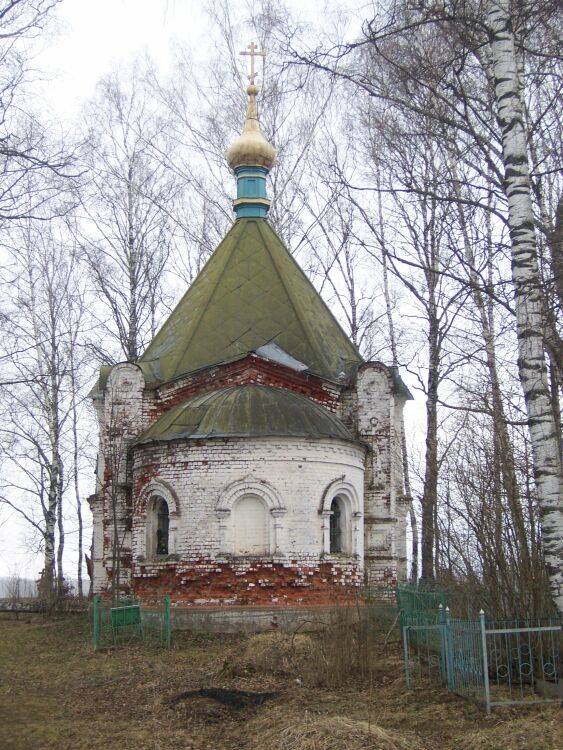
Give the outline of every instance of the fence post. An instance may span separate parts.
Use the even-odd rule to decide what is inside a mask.
[[[488,666],[487,639],[485,616],[484,612],[481,608],[479,615],[481,635],[483,670],[483,681],[485,694],[486,710],[487,715],[490,715],[491,711],[490,690]]]
[[[166,595],[164,599],[164,617],[165,639],[165,645],[168,650],[171,645],[171,627],[170,596]]]
[[[407,689],[411,690],[410,660],[409,655],[408,630],[408,626],[404,625],[402,629],[403,631],[403,646],[404,654],[405,676],[405,680]]]
[[[447,685],[449,690],[453,692],[455,679],[454,667],[453,650],[451,628],[451,615],[449,607],[446,607],[445,612],[445,630],[446,652],[446,665]]]
[[[93,620],[92,629],[92,635],[93,649],[97,650],[99,643],[99,636],[100,628],[99,615],[100,595],[97,594],[93,596],[92,603],[92,616]]]
[[[440,637],[440,668],[442,680],[443,682],[447,682],[447,672],[446,649],[445,619],[445,614],[443,605],[441,602],[438,607],[439,611]]]

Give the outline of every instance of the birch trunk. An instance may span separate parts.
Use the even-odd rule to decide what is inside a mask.
[[[394,322],[389,288],[387,255],[380,183],[379,171],[377,171],[378,203],[379,227],[381,246],[383,284],[386,314],[388,325],[393,366],[398,367],[398,356]],[[412,494],[410,482],[408,452],[403,418],[401,424],[401,447],[403,471],[404,490],[406,497],[410,499],[408,507],[409,520],[411,528],[412,539],[410,580],[415,584],[418,580],[418,559],[419,549],[418,528],[416,516],[412,502]]]
[[[80,599],[83,598],[83,530],[83,523],[81,501],[79,483],[79,466],[78,462],[79,458],[78,423],[78,418],[76,400],[77,389],[74,350],[75,343],[73,342],[70,351],[70,373],[72,424],[73,456],[73,475],[78,527],[78,549],[77,572],[77,592]]]
[[[135,237],[135,190],[133,182],[135,176],[133,166],[129,165],[127,177],[127,253],[129,296],[129,323],[127,353],[127,359],[132,362],[136,361],[139,355],[138,346],[138,301],[137,297],[138,259]]]
[[[44,522],[43,541],[44,547],[44,565],[40,582],[40,595],[52,603],[55,590],[56,570],[55,531],[57,519],[58,493],[59,486],[58,475],[58,464],[52,460],[48,462],[45,454],[41,451],[47,476],[46,501],[42,498],[41,503]],[[27,265],[27,273],[29,285],[29,305],[34,343],[38,377],[49,424],[49,435],[53,447],[52,434],[53,423],[51,417],[51,394],[48,385],[50,374],[46,366],[41,346],[42,336],[40,331],[37,311],[36,288],[34,268],[29,251],[31,244],[29,229],[26,238],[28,244]],[[42,489],[44,475],[42,470]],[[52,459],[56,454],[52,450]]]
[[[48,296],[49,320],[49,348],[46,356],[49,385],[47,390],[48,394],[47,404],[48,408],[49,435],[51,454],[51,481],[55,495],[58,539],[57,554],[57,594],[60,599],[64,593],[64,579],[63,560],[65,539],[64,530],[63,505],[63,464],[61,456],[61,419],[60,388],[61,375],[58,354],[58,342],[56,291],[53,285],[53,278],[48,278],[46,292]]]
[[[493,0],[489,7],[488,16],[491,38],[491,52],[497,114],[502,139],[504,170],[504,190],[507,198],[512,258],[512,274],[515,291],[515,304],[517,327],[519,375],[525,399],[532,447],[535,479],[542,516],[542,541],[553,597],[558,610],[563,612],[563,512],[561,494],[561,468],[555,420],[551,406],[545,358],[542,322],[542,294],[539,272],[527,149],[514,36],[511,23],[510,0]]]

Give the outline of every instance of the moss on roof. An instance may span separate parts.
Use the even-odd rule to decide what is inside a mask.
[[[200,439],[226,437],[263,437],[272,436],[322,438],[335,438],[352,441],[352,435],[338,418],[326,409],[305,397],[287,390],[257,385],[242,385],[229,387],[194,397],[168,411],[134,442],[138,444],[184,438]]]
[[[310,371],[332,380],[339,380],[343,372],[348,378],[363,360],[313,286],[265,219],[246,218],[237,220],[144,353],[138,362],[149,381],[167,381],[202,368],[239,358],[272,341],[290,355],[306,365]]]

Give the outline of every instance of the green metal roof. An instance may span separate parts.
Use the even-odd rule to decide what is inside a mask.
[[[244,218],[237,220],[139,360],[147,381],[167,381],[205,367],[237,359],[272,341],[295,359],[305,364],[310,371],[332,380],[338,380],[343,372],[348,377],[363,360],[313,286],[265,219]]]
[[[134,442],[137,444],[186,438],[199,439],[226,437],[254,437],[281,436],[323,438],[337,438],[349,441],[353,440],[351,433],[337,417],[326,409],[303,396],[283,389],[256,385],[243,385],[229,387],[194,397],[168,411]]]

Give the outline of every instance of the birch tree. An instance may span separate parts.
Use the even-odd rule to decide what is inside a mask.
[[[505,191],[508,205],[508,218],[512,248],[512,265],[519,354],[518,361],[520,377],[527,409],[536,480],[542,511],[542,538],[554,599],[559,610],[563,612],[563,500],[558,432],[551,406],[544,349],[544,333],[541,302],[542,286],[539,274],[536,236],[530,182],[528,157],[511,9],[509,0],[492,0],[488,13],[491,53],[498,121],[502,137]]]
[[[5,448],[3,492],[0,502],[23,520],[38,535],[44,561],[41,583],[42,594],[48,598],[65,593],[65,576],[64,572],[66,463],[67,453],[66,429],[71,408],[71,384],[69,380],[69,364],[84,311],[83,296],[77,284],[77,258],[54,228],[39,227],[28,219],[20,228],[12,230],[11,260],[3,280],[15,293],[3,310],[5,321],[2,345],[8,376],[3,383],[4,418],[1,432]]]
[[[177,187],[172,174],[156,155],[156,149],[168,150],[165,124],[154,108],[145,84],[140,63],[136,63],[123,75],[113,73],[100,82],[96,100],[87,107],[86,121],[89,137],[85,155],[88,178],[84,184],[81,217],[76,226],[88,269],[99,298],[99,327],[105,334],[102,347],[92,340],[92,346],[102,361],[113,361],[120,358],[135,362],[156,332],[163,310],[163,279],[172,240],[172,223],[170,210],[175,201]]]
[[[528,31],[541,18],[544,25],[555,17],[555,5],[548,2],[539,7],[533,3],[510,4],[509,0],[490,0],[485,4],[426,1],[379,6],[373,16],[366,19],[359,38],[352,42],[320,45],[312,52],[296,46],[295,37],[288,37],[288,53],[296,63],[350,82],[361,92],[408,116],[425,114],[431,125],[431,133],[438,143],[447,137],[460,147],[481,191],[475,205],[484,208],[491,193],[503,201],[495,216],[508,227],[511,239],[512,281],[517,322],[518,360],[521,387],[526,406],[534,463],[534,473],[542,516],[542,538],[554,601],[562,609],[561,472],[557,422],[549,391],[545,355],[551,341],[562,342],[542,309],[542,285],[538,265],[538,246],[530,180],[528,147],[522,100],[522,62],[527,54],[544,54]],[[431,191],[440,201],[448,203],[458,200],[436,186]],[[540,44],[550,43],[548,37],[542,37]],[[553,101],[552,92],[545,93]]]

